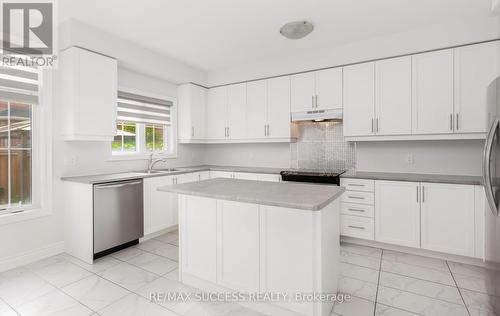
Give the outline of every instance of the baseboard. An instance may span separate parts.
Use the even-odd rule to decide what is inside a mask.
[[[341,241],[343,242],[355,244],[365,246],[379,248],[387,250],[402,252],[417,255],[461,263],[485,267],[487,266],[485,262],[481,259],[470,257],[459,256],[459,255],[448,254],[427,250],[401,246],[368,240],[361,239],[352,237],[341,236]]]
[[[64,252],[64,241],[51,244],[44,247],[33,250],[16,255],[4,258],[0,258],[0,272],[8,270],[31,263],[45,258],[59,254]]]
[[[174,225],[169,227],[154,233],[149,234],[139,239],[139,241],[140,243],[157,237],[170,232],[178,230],[178,225]]]

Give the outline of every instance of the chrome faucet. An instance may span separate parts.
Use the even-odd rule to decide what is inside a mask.
[[[160,162],[166,162],[166,159],[164,158],[160,158],[153,160],[153,154],[150,154],[149,159],[148,168],[147,172],[150,173],[152,173],[155,165]]]

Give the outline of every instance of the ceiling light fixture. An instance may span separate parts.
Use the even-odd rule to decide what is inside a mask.
[[[295,21],[286,24],[281,27],[280,32],[283,36],[289,39],[299,39],[303,38],[312,32],[314,28],[313,24],[307,21]]]

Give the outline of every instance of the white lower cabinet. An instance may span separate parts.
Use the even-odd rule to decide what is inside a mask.
[[[174,176],[164,176],[162,177],[157,177],[145,178],[143,182],[144,184],[144,235],[146,235],[162,230],[177,224],[177,208],[175,195],[170,193],[158,191],[157,188],[163,186],[174,184]]]
[[[374,240],[374,219],[365,217],[348,215],[342,214],[341,219],[341,234],[345,236],[365,239],[370,240]]]
[[[183,228],[180,232],[180,242],[183,245],[180,253],[182,262],[182,271],[189,273],[211,282],[216,282],[217,278],[217,260],[216,256],[217,242],[217,224],[216,220],[217,204],[215,199],[206,198],[193,196],[188,199],[181,199],[181,209],[182,209],[180,221]]]
[[[425,249],[466,256],[474,256],[474,243],[475,219],[474,209],[475,205],[474,198],[474,186],[468,185],[460,185],[429,183],[422,183],[422,201],[421,220],[422,248]]]
[[[217,262],[219,262],[217,270],[217,282],[226,287],[240,291],[259,292],[259,206],[255,204],[251,204],[220,200],[217,203],[217,208],[218,246]]]
[[[375,186],[375,240],[382,242],[417,248],[420,247],[420,183],[412,182],[380,181],[376,181]]]

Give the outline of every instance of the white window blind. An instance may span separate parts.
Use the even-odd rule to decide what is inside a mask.
[[[118,93],[118,109],[117,120],[121,122],[131,122],[147,124],[166,125],[171,125],[171,107],[174,105],[172,101],[153,98],[143,96],[120,91]]]
[[[13,102],[17,102],[29,104],[38,104],[39,79],[38,70],[30,67],[14,66],[2,65],[0,68],[0,100],[7,100]]]

